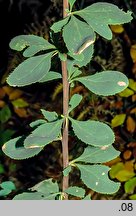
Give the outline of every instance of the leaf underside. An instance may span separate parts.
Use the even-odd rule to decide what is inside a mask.
[[[33,157],[42,151],[43,148],[38,148],[28,149],[24,148],[24,146],[22,144],[22,139],[21,137],[17,137],[17,138],[12,139],[5,143],[2,148],[3,152],[8,156],[13,159],[17,160],[21,160]],[[16,145],[19,144],[19,146]],[[21,147],[20,145],[21,142]]]

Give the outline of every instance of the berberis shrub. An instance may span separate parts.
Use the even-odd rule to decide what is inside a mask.
[[[110,27],[112,25],[127,23],[132,20],[131,12],[125,12],[114,5],[110,3],[95,3],[79,11],[72,10],[76,0],[63,0],[63,19],[53,24],[50,29],[50,43],[45,38],[34,35],[19,35],[12,39],[10,43],[10,48],[17,51],[21,51],[25,59],[7,78],[7,82],[10,86],[17,87],[21,87],[35,83],[45,83],[51,80],[62,79],[63,87],[63,112],[61,116],[55,112],[51,112],[42,109],[43,118],[31,123],[32,133],[26,137],[23,136],[12,139],[4,144],[2,149],[4,153],[12,159],[21,160],[36,156],[40,152],[48,145],[54,141],[58,141],[62,142],[63,169],[62,175],[61,184],[51,179],[46,179],[32,187],[26,192],[15,196],[13,200],[56,200],[54,199],[64,200],[69,199],[70,195],[76,196],[83,200],[92,198],[86,192],[84,188],[71,185],[69,181],[69,175],[73,172],[73,168],[79,170],[81,180],[86,187],[103,194],[112,194],[118,191],[120,183],[110,180],[108,176],[109,168],[104,163],[117,157],[121,153],[112,146],[115,139],[114,131],[108,125],[102,122],[93,120],[79,121],[71,117],[70,112],[80,104],[82,97],[80,94],[74,94],[70,99],[69,92],[75,83],[79,82],[94,94],[102,96],[107,96],[116,94],[124,90],[128,85],[128,79],[124,74],[118,71],[111,71],[111,70],[96,72],[95,74],[83,76],[81,67],[85,66],[92,60],[94,51],[94,44],[96,40],[96,34],[108,40],[112,40],[112,33]],[[83,152],[80,156],[75,158],[69,162],[68,142],[69,130],[70,125],[76,137],[86,144]],[[62,73],[50,70],[53,57],[58,56],[58,62],[61,62]],[[56,46],[55,36],[62,38],[62,46]]]

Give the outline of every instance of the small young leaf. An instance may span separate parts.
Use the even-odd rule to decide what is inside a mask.
[[[113,119],[112,118],[111,125],[113,128],[121,125],[124,123],[126,116],[126,114],[118,114],[120,115],[116,115]]]
[[[47,179],[49,180],[44,180],[41,182],[37,184],[31,188],[30,189],[31,191],[35,191],[43,193],[45,195],[47,195],[59,192],[59,188],[57,182],[52,182],[52,179]]]
[[[125,188],[125,193],[130,193],[130,194],[134,193],[134,191],[136,187],[136,177],[135,177],[131,179],[129,179],[126,183],[125,181],[124,190]]]
[[[61,129],[63,120],[62,119],[54,122],[51,122],[43,124],[38,127],[25,139],[24,144],[25,148],[31,149],[36,148],[43,147],[52,142],[53,141],[57,140],[59,136],[61,133]]]
[[[70,10],[72,10],[73,6],[76,1],[77,0],[68,0],[68,1],[70,5]]]
[[[13,159],[17,160],[21,160],[32,157],[36,155],[40,152],[41,152],[43,148],[37,148],[29,149],[25,149],[23,145],[20,146],[20,143],[22,144],[22,139],[21,137],[17,137],[17,138],[12,139],[5,143],[2,148],[3,152],[8,156]],[[18,144],[19,146],[17,146]]]
[[[69,104],[69,113],[79,105],[83,97],[82,96],[78,94],[74,94],[71,98]]]
[[[54,45],[50,44],[48,41],[43,38],[36,35],[20,35],[15,37],[11,40],[11,41],[9,45],[11,49],[18,50],[16,51],[21,51],[27,47],[29,47],[23,52],[23,56],[26,57],[31,57],[40,51],[49,49],[53,49],[55,48]]]
[[[107,125],[101,122],[95,121],[89,121],[91,120],[85,121],[78,121],[71,118],[70,118],[75,135],[82,141],[87,144],[98,147],[98,146],[102,147],[103,146],[108,146],[112,144],[114,142],[115,138],[114,134],[110,127]],[[99,132],[99,137],[98,135]]]
[[[71,171],[71,166],[67,166],[63,171],[63,175],[66,176],[68,176]]]
[[[47,119],[49,122],[54,121],[58,118],[58,114],[55,112],[45,111],[47,110],[41,109],[41,111],[45,119]]]
[[[51,27],[51,30],[55,31],[53,32],[56,33],[60,32],[63,27],[64,26],[68,23],[69,17],[67,17],[64,19],[54,23]]]
[[[74,186],[72,187],[73,186],[69,187],[69,188],[65,190],[65,192],[71,195],[82,198],[85,196],[85,190],[83,188]]]
[[[63,32],[63,37],[67,47],[70,52],[76,55],[79,54],[81,54],[83,51],[85,49],[93,43],[94,43],[95,39],[95,34],[93,30],[89,25],[84,22],[81,21],[74,16],[72,16],[69,22],[65,27],[64,25]],[[80,49],[86,42],[86,46],[81,50]],[[88,45],[87,43],[88,41]]]
[[[81,200],[91,200],[91,195],[86,195],[88,196],[86,196]]]
[[[81,70],[80,70],[76,67],[72,66],[74,65],[74,60],[69,60],[68,58],[67,63],[67,68],[69,77],[69,81],[73,80],[71,79],[74,78],[80,75],[81,74],[82,74]]]
[[[97,147],[92,147],[90,146],[86,147],[82,155],[74,160],[73,161],[73,162],[77,162],[94,163],[102,163],[107,162],[115,158],[120,155],[120,152],[115,150],[115,148],[111,145],[104,149]]]
[[[46,74],[47,74],[50,69],[51,63],[51,59],[52,53],[48,53],[48,54],[41,55],[33,57],[30,58],[26,60],[17,67],[16,68],[9,76],[7,79],[8,84],[12,86],[17,86],[19,87],[29,85],[33,83],[35,83],[42,79],[45,75]]]
[[[67,60],[66,56],[67,55],[59,52],[58,54],[58,58],[59,57],[61,61],[66,61]]]
[[[15,184],[11,181],[4,181],[6,182],[2,182],[0,185],[0,187],[3,187],[1,188],[6,189],[11,190],[11,191],[16,189]]]
[[[116,183],[112,181],[108,178],[108,174],[109,168],[107,166],[101,165],[84,165],[76,164],[79,169],[81,173],[81,178],[85,185],[89,188],[90,188],[95,191],[99,193],[108,194],[112,194],[118,191],[120,186],[120,183]]]
[[[60,73],[52,71],[51,71],[45,75],[42,79],[37,82],[41,83],[51,81],[57,79],[61,79],[62,77]]]
[[[88,88],[89,90],[98,95],[109,96],[109,95],[113,95],[122,91],[128,86],[129,82],[127,78],[123,73],[116,71],[105,71],[98,73],[94,74],[94,75],[77,78],[73,79],[80,82]]]
[[[119,9],[116,5],[108,3],[104,3],[98,2],[100,3],[95,3],[88,7],[82,10],[74,12],[74,14],[78,14],[77,15],[82,17],[93,29],[93,30],[99,34],[103,37],[110,40],[111,38],[112,40],[112,33],[108,25],[114,25],[126,23],[130,22],[132,19],[131,12],[127,12],[127,13]]]

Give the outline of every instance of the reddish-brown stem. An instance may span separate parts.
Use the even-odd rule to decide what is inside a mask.
[[[67,119],[68,114],[69,96],[69,86],[67,70],[67,55],[65,55],[66,59],[66,61],[61,61],[62,72],[63,88],[63,109],[64,121],[63,125],[62,142],[62,146],[63,164],[63,169],[64,169],[68,166],[69,162],[68,144],[68,117]],[[68,188],[69,184],[69,176],[63,176],[62,184],[62,188],[63,192]],[[68,15],[67,14],[65,10],[69,8],[69,5],[68,0],[63,0],[63,16],[64,18]],[[64,199],[67,200],[68,198],[67,194],[66,193]]]

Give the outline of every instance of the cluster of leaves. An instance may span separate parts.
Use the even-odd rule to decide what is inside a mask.
[[[96,37],[96,33],[109,40],[112,38],[112,32],[109,26],[128,22],[132,19],[130,12],[125,13],[116,6],[108,3],[96,3],[82,10],[72,12],[72,7],[76,0],[69,0],[70,8],[67,12],[68,16],[64,19],[56,23],[54,23],[51,29],[54,33],[59,34],[61,33],[67,49],[68,60],[68,64],[67,68],[68,72],[68,80],[72,88],[75,82],[80,82],[89,90],[95,94],[102,96],[107,96],[116,94],[122,91],[128,86],[129,82],[126,76],[120,72],[116,71],[102,71],[102,72],[87,76],[82,76],[81,67],[86,65],[92,59],[94,50],[94,44]],[[112,181],[108,178],[108,173],[110,169],[105,165],[103,163],[111,160],[119,155],[119,152],[114,149],[112,145],[115,139],[115,135],[110,127],[104,123],[92,120],[84,121],[80,121],[73,119],[70,115],[71,111],[79,105],[82,99],[82,96],[78,94],[74,94],[69,101],[69,113],[68,117],[75,135],[80,140],[87,145],[82,155],[70,162],[68,167],[63,171],[63,175],[67,176],[72,170],[73,165],[80,171],[81,179],[86,186],[99,193],[113,194],[119,189],[120,184]],[[52,37],[51,43],[41,37],[33,35],[22,35],[14,38],[10,43],[11,48],[18,51],[23,51],[23,56],[27,59],[22,63],[11,73],[7,79],[8,85],[20,87],[32,84],[37,82],[41,83],[56,79],[62,79],[60,72],[51,71],[51,60],[56,54],[61,61],[65,61],[65,55],[56,48]],[[56,112],[50,112],[42,109],[41,111],[45,119],[40,119],[30,124],[33,129],[32,133],[26,137],[25,136],[12,139],[4,144],[2,149],[5,154],[14,159],[25,159],[36,155],[43,150],[44,147],[53,141],[61,140],[61,132],[63,121],[63,117],[59,116]],[[59,192],[57,183],[52,183],[52,180],[46,180],[33,188],[34,192],[15,196],[15,199],[54,199],[58,196],[63,199],[63,193]],[[74,187],[70,187],[64,192],[85,199],[85,192],[83,188]],[[48,191],[48,188],[55,188],[52,190]],[[83,19],[82,22],[77,16]],[[43,189],[43,184],[45,184],[45,189]]]

